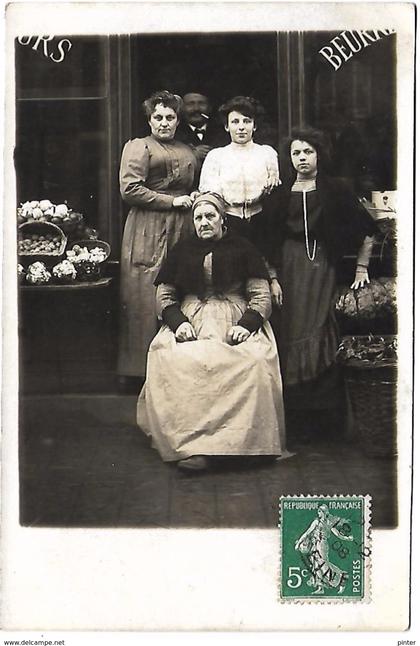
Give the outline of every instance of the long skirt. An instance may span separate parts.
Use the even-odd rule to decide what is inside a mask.
[[[239,320],[246,308],[245,300],[238,296],[221,299],[213,296],[202,302],[194,296],[187,296],[181,308],[192,324],[199,338],[194,341],[178,343],[174,334],[165,324],[153,341],[149,350],[146,382],[138,399],[137,420],[142,430],[151,436],[153,445],[165,461],[179,460],[195,455],[286,455],[284,412],[282,398],[282,385],[275,341],[271,327],[267,322],[244,342],[237,345],[229,345],[226,340],[227,330]]]
[[[132,208],[129,213],[124,230],[121,255],[119,352],[117,372],[122,375],[145,377],[146,359],[149,346],[158,329],[156,310],[156,289],[153,283],[167,252],[180,239],[192,234],[192,221],[190,211],[166,211],[142,210],[138,208]]]
[[[335,365],[335,360],[338,343],[338,329],[334,314],[334,296],[336,288],[336,278],[335,269],[329,261],[321,244],[318,244],[314,261],[308,260],[304,242],[288,239],[284,243],[279,274],[283,292],[283,304],[279,314],[275,314],[272,320],[278,344],[287,405],[302,408],[326,408],[335,406],[340,395],[340,377]]]

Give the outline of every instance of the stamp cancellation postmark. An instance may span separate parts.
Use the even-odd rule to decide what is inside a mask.
[[[370,497],[361,495],[350,495],[346,496],[282,496],[279,501],[280,557],[280,601],[291,601],[364,602],[369,601],[369,583],[371,548],[370,543]]]

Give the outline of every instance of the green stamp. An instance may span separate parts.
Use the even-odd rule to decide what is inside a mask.
[[[280,557],[280,598],[282,602],[292,601],[363,602],[369,601],[369,582],[371,553],[370,536],[370,496],[357,495],[337,496],[281,496],[279,501]]]

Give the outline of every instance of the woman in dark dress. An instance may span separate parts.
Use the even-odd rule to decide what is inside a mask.
[[[288,143],[288,149],[295,176],[290,185],[281,191],[272,228],[274,244],[271,261],[276,267],[283,294],[283,306],[272,321],[278,341],[283,380],[286,412],[302,410],[305,426],[330,426],[337,418],[337,412],[342,404],[343,388],[335,360],[338,343],[338,332],[334,314],[334,297],[336,289],[336,267],[344,254],[357,254],[357,265],[352,288],[356,289],[369,282],[368,268],[376,225],[355,196],[340,180],[329,177],[324,170],[328,158],[326,141],[322,132],[308,128],[294,131]],[[308,408],[319,413],[308,415]]]
[[[118,374],[126,376],[144,377],[146,358],[149,345],[157,330],[154,281],[168,250],[179,240],[192,232],[190,192],[193,186],[196,164],[194,155],[190,147],[174,139],[182,103],[181,98],[165,90],[154,94],[143,103],[151,130],[149,136],[128,141],[123,150],[120,171],[120,189],[122,198],[131,207],[125,224],[121,255],[121,288],[120,297],[121,305]]]

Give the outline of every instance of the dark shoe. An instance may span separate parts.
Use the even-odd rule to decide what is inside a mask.
[[[209,460],[204,456],[200,455],[197,455],[181,460],[177,463],[178,468],[182,470],[189,471],[203,471],[208,469],[209,465]]]

